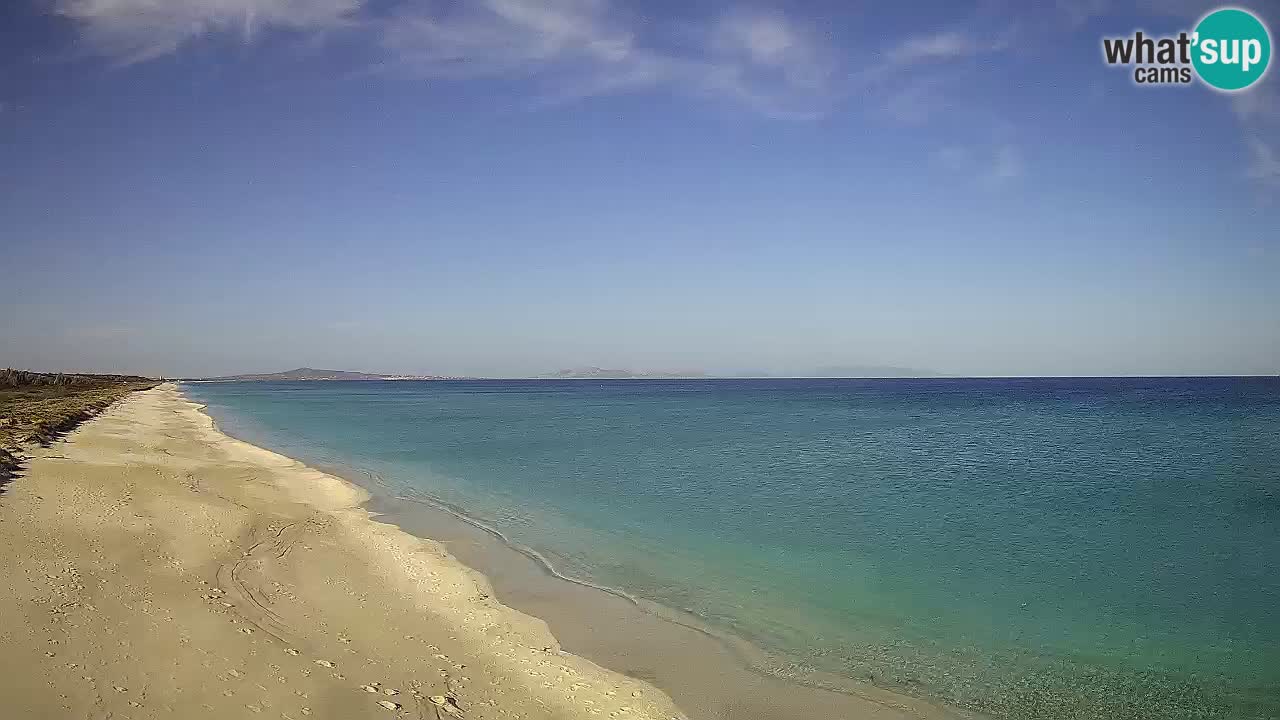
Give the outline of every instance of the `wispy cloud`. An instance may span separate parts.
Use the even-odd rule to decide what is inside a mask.
[[[150,60],[174,51],[193,39],[209,34],[235,32],[247,39],[264,30],[283,30],[306,31],[328,29],[344,25],[361,7],[365,0],[53,0],[53,12],[79,23],[92,50],[126,64]]]
[[[917,69],[934,65],[942,65],[1003,51],[1010,47],[1010,41],[1016,26],[1010,24],[997,26],[994,33],[989,26],[979,31],[966,26],[947,28],[928,33],[909,36],[893,43],[881,53],[882,60],[863,71],[863,76],[874,79],[911,72]]]
[[[1249,177],[1263,184],[1280,190],[1280,154],[1268,143],[1255,137],[1249,139],[1247,144],[1249,152],[1249,166],[1247,172]]]
[[[1000,52],[1008,48],[1009,29],[996,33],[974,31],[965,26],[955,26],[928,33],[913,35],[893,42],[881,50],[876,61],[867,64],[852,76],[852,81],[872,104],[891,119],[904,124],[922,124],[954,107],[953,91],[965,94],[963,78],[971,73],[970,61],[982,56]]]
[[[795,22],[780,12],[733,10],[712,22],[709,31],[712,59],[721,64],[737,64],[741,67],[763,72],[775,72],[782,83],[793,88],[806,88],[816,91],[823,91],[830,81],[834,64],[829,51],[814,33],[805,31]]]
[[[714,18],[702,29],[703,41],[696,44],[693,59],[676,60],[676,82],[710,94],[730,96],[763,112],[779,115],[821,115],[844,90],[835,84],[838,63],[834,52],[817,33],[780,12],[736,9]]]
[[[610,16],[609,7],[599,0],[487,0],[448,8],[421,6],[406,7],[386,17],[380,24],[382,43],[394,58],[419,71],[435,75],[463,75],[468,76],[538,72],[556,64],[585,63],[604,67],[635,62],[637,51],[633,34]]]
[[[1245,176],[1256,182],[1261,190],[1273,201],[1280,188],[1280,166],[1276,148],[1280,146],[1280,80],[1273,72],[1258,85],[1230,96],[1230,107],[1242,131],[1246,163]]]
[[[833,96],[834,55],[817,34],[778,10],[736,8],[676,27],[645,23],[614,0],[476,0],[452,3],[393,2],[376,4],[368,0],[48,0],[56,13],[79,24],[89,49],[125,65],[160,58],[204,36],[233,35],[249,43],[271,31],[322,32],[340,28],[356,29],[385,56],[380,69],[406,71],[431,77],[514,78],[529,81],[541,102],[664,86],[703,96],[728,97],[762,111],[777,114],[812,114],[822,112]]]
[[[448,11],[420,7],[391,14],[382,24],[381,41],[389,56],[389,65],[435,76],[522,76],[539,83],[543,99],[552,101],[664,85],[704,95],[727,96],[767,112],[782,114],[809,112],[822,107],[832,94],[830,52],[818,38],[780,12],[733,10],[684,28],[685,44],[672,43],[653,28],[643,37],[629,14],[607,0],[485,0]]]
[[[1274,80],[1239,93],[1231,95],[1231,109],[1238,119],[1244,124],[1273,124],[1280,125],[1280,88]]]
[[[949,60],[975,54],[985,47],[975,36],[956,30],[944,30],[933,34],[910,37],[890,48],[886,53],[886,59],[889,67],[901,67],[913,65],[924,61]]]

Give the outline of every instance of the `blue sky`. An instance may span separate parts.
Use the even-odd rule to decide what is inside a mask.
[[[958,374],[1278,373],[1280,363],[1280,72],[1233,96],[1194,86],[1144,88],[1101,60],[1101,37],[1188,30],[1212,3],[1075,0],[1042,3],[646,2],[615,0],[13,0],[0,9],[0,247],[5,257],[0,365],[193,375],[313,367],[516,376],[581,365],[799,373],[829,365],[897,365]],[[1274,28],[1280,23],[1280,3],[1246,3]]]

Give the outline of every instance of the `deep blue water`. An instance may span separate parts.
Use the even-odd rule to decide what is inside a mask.
[[[802,676],[813,667],[1012,718],[1280,718],[1280,378],[1212,379],[1103,379],[365,382],[188,384],[183,388],[232,433],[310,462],[369,471],[393,494],[423,494],[462,509],[548,557],[562,572],[686,610],[776,653],[775,671]]]

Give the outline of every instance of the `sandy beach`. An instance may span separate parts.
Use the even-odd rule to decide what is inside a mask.
[[[674,718],[686,716],[663,691],[563,650],[545,622],[500,604],[489,581],[454,558],[441,544],[411,535],[364,510],[365,492],[352,484],[219,432],[209,418],[170,384],[128,398],[48,448],[34,451],[23,472],[0,496],[0,550],[7,580],[0,588],[0,700],[11,718],[277,717],[282,718]],[[862,697],[804,689],[790,694],[786,683],[740,670],[719,679],[743,705],[725,701],[684,703],[694,717],[753,717],[774,709],[852,718],[954,717],[947,712],[886,693]],[[687,674],[703,687],[718,682],[712,662],[703,675]],[[654,649],[644,662],[661,663],[661,649]],[[623,607],[617,623],[636,622]],[[576,642],[588,647],[589,627]],[[692,698],[697,691],[673,683]]]
[[[361,491],[338,479],[224,435],[168,384],[124,401],[30,460],[26,472],[0,496],[0,547],[7,580],[0,589],[0,699],[9,718],[312,717],[437,717],[499,718],[602,717],[669,718],[681,715],[669,699],[656,689],[561,651],[543,622],[498,605],[483,578],[447,556],[438,546],[369,519]]]

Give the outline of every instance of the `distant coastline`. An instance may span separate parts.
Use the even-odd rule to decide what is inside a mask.
[[[639,370],[589,366],[561,369],[553,372],[523,376],[469,376],[422,374],[372,373],[359,371],[318,369],[305,367],[280,372],[248,373],[223,376],[181,377],[182,382],[305,381],[424,381],[457,380],[673,380],[794,379],[890,379],[894,378],[913,379],[953,377],[936,371],[888,366],[832,366],[801,373],[771,373],[760,371],[718,374],[695,369],[673,370]]]
[[[271,373],[252,373],[226,376],[185,378],[183,382],[227,382],[250,381],[386,381],[409,380],[446,380],[467,379],[461,377],[422,375],[385,374],[338,370],[324,370],[304,367],[286,371]]]

